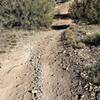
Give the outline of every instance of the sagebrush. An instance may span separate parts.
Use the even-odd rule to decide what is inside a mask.
[[[100,22],[100,0],[74,0],[74,1],[71,6],[69,11],[73,17],[78,19],[79,20],[80,20],[91,23],[94,24],[92,23],[99,24]]]
[[[9,27],[10,28],[14,27],[18,26],[16,27],[31,28],[39,28],[44,27],[48,28],[51,25],[52,21],[52,13],[51,13],[53,9],[54,3],[52,0],[0,0],[0,22],[1,26]]]

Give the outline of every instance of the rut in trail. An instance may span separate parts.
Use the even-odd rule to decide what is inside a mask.
[[[32,91],[32,96],[33,100],[66,100],[68,97],[69,99],[71,98],[70,89],[70,76],[68,72],[67,67],[64,63],[65,60],[64,55],[64,49],[61,43],[61,37],[60,33],[51,33],[51,34],[46,36],[43,40],[39,42],[36,48],[37,53],[35,55],[33,51],[33,55],[31,59],[31,61],[30,59],[33,69],[33,74]]]
[[[62,34],[62,32],[70,26],[73,22],[73,20],[69,18],[68,13],[68,7],[66,7],[66,4],[61,4],[58,8],[60,7],[61,13],[59,16],[55,15],[56,19],[55,17],[54,22],[52,26],[53,29],[56,30],[49,34],[48,33],[41,37],[43,38],[43,39],[37,43],[35,55],[33,51],[33,55],[31,59],[31,63],[33,67],[33,79],[34,81],[32,83],[32,96],[33,100],[71,100],[70,85],[70,75],[68,71],[68,66],[66,65],[66,61],[65,50],[62,44],[61,38]],[[63,7],[65,8],[62,8]],[[63,10],[65,11],[62,11]]]

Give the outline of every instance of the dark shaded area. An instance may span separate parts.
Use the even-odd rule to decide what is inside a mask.
[[[30,25],[23,23],[23,24],[20,22],[14,22],[14,23],[10,21],[8,22],[3,24],[3,26],[5,29],[9,29],[13,28],[18,29],[24,29],[31,30],[31,29]]]
[[[64,3],[68,0],[55,0],[57,4],[60,3]]]
[[[53,25],[51,28],[55,30],[59,30],[66,29],[71,25]]]
[[[84,41],[83,41],[86,45],[91,47],[92,46],[97,46],[95,47],[100,46],[100,36],[98,35],[94,36],[96,37],[89,37]]]
[[[54,17],[54,19],[74,19],[69,15],[71,14],[56,14]]]

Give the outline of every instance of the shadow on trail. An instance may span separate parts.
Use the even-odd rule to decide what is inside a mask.
[[[66,29],[71,25],[53,25],[51,28],[54,30],[61,30]]]
[[[57,4],[65,3],[67,1],[65,0],[55,0]]]
[[[54,17],[54,19],[74,19],[69,15],[71,14],[56,14]]]

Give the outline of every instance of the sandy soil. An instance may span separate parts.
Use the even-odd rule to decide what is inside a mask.
[[[29,36],[26,38],[21,38],[16,45],[10,52],[2,54],[0,54],[0,96],[0,100],[66,100],[67,97],[70,97],[69,84],[70,86],[70,77],[67,71],[68,70],[63,70],[62,66],[60,62],[61,58],[59,58],[60,54],[63,54],[63,51],[62,46],[60,49],[60,33],[58,33],[54,31],[49,31],[51,32],[43,32],[35,34],[33,31],[33,33],[34,35]]]
[[[71,100],[70,85],[70,75],[68,71],[67,64],[66,66],[64,62],[66,58],[65,57],[65,52],[63,47],[61,43],[61,33],[56,31],[54,31],[36,32],[16,31],[18,32],[13,31],[9,31],[5,30],[7,31],[5,32],[0,31],[0,41],[2,45],[0,45],[0,94],[0,100]],[[64,23],[71,24],[73,20],[67,19],[65,20],[55,21],[54,23],[60,24]],[[63,10],[64,4],[59,7],[63,9],[61,10],[60,8],[60,12],[66,13],[65,12],[64,8]],[[12,41],[12,35],[16,34],[17,32],[18,36],[14,36]],[[11,39],[9,39],[9,34],[11,35],[10,37]]]

